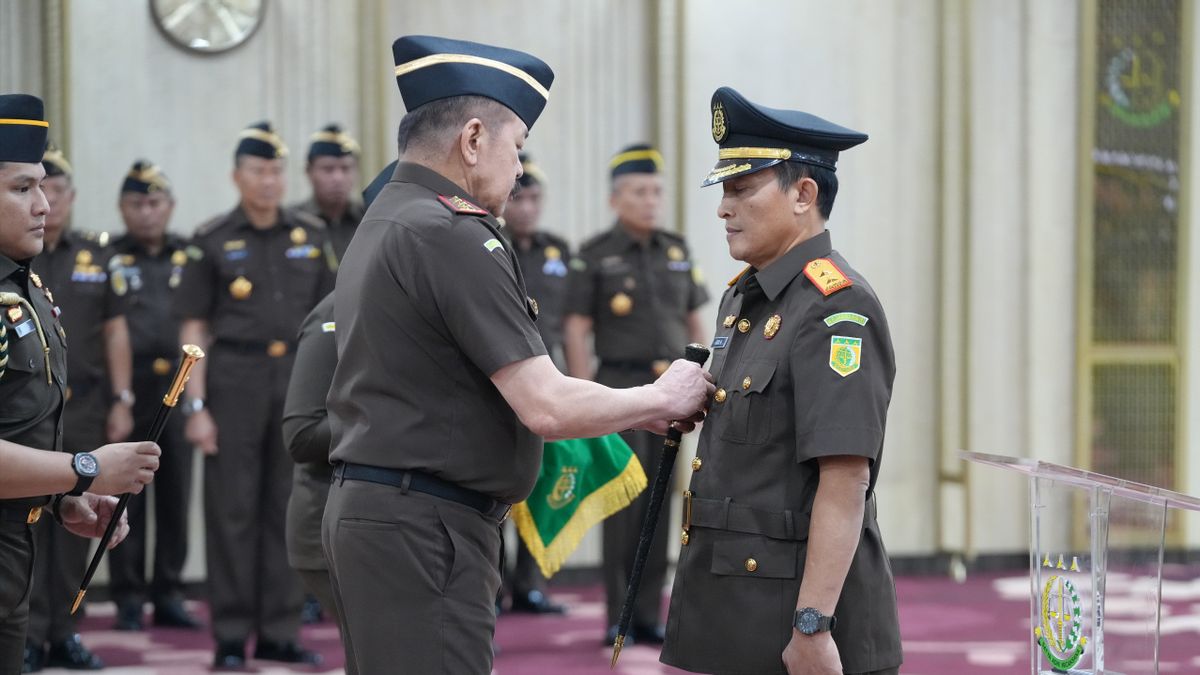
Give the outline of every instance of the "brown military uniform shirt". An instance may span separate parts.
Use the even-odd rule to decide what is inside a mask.
[[[528,295],[538,303],[537,326],[547,348],[552,354],[561,349],[563,341],[563,320],[566,297],[568,268],[572,258],[567,241],[548,232],[534,232],[529,248],[522,248],[517,242],[512,245],[526,283]]]
[[[323,225],[308,214],[281,208],[277,223],[268,229],[258,230],[249,221],[241,208],[236,209],[201,226],[186,252],[188,259],[175,295],[174,312],[181,319],[206,319],[218,348],[221,342],[265,347],[274,340],[294,345],[296,333],[303,319],[317,302],[332,290],[335,276],[336,262]]]
[[[162,250],[156,255],[152,255],[131,236],[121,236],[113,242],[114,255],[109,264],[110,274],[121,274],[122,282],[117,287],[125,289],[126,313],[135,370],[141,370],[144,364],[154,367],[154,359],[164,358],[172,365],[178,357],[179,320],[172,314],[173,296],[182,279],[183,270],[187,263],[186,242],[178,237],[167,234]],[[159,376],[168,373],[156,372]],[[163,370],[160,363],[157,368]]]
[[[351,200],[341,217],[332,222],[323,215],[314,198],[310,198],[303,202],[296,204],[294,208],[314,216],[325,224],[327,233],[335,255],[337,259],[341,260],[365,212],[365,208],[361,202]]]
[[[800,244],[762,271],[746,270],[723,296],[710,367],[717,385],[692,467],[690,523],[673,590],[663,662],[697,672],[731,674],[786,673],[780,657],[792,634],[793,614],[806,559],[808,524],[819,479],[818,457],[852,454],[869,459],[871,496],[879,473],[887,410],[896,371],[887,319],[872,289],[831,246],[828,232]],[[833,633],[846,673],[863,673],[900,666],[901,652],[894,582],[876,520],[873,496],[868,498],[862,535],[835,611],[838,623]],[[810,270],[821,285],[844,277],[850,284],[833,283],[822,292],[804,271]]]
[[[687,315],[705,303],[708,297],[697,269],[691,261],[683,238],[657,230],[644,243],[634,239],[619,224],[584,244],[572,264],[569,277],[566,312],[588,316],[593,319],[595,352],[603,364],[648,364],[654,360],[679,358],[688,340]]]
[[[512,247],[503,241],[498,222],[452,182],[423,166],[401,161],[390,181],[371,205],[348,250],[338,279],[336,317],[339,361],[328,400],[334,447],[331,460],[425,472],[512,504],[525,498],[533,487],[541,462],[542,439],[527,429],[488,378],[503,366],[546,353]]]
[[[16,262],[0,254],[0,293],[13,293],[23,299],[24,303],[0,305],[0,384],[0,439],[39,449],[62,451],[62,415],[67,376],[66,338],[53,303],[53,293],[43,279],[29,272],[28,262]],[[0,508],[8,508],[16,503],[45,504],[46,498],[0,501]]]
[[[67,396],[64,424],[64,443],[67,450],[74,452],[89,450],[107,442],[106,425],[112,394],[108,372],[104,327],[106,322],[125,313],[125,299],[117,292],[125,289],[120,274],[110,275],[108,267],[113,249],[101,243],[107,236],[69,231],[64,233],[55,250],[46,249],[33,260],[32,267],[54,291],[56,304],[62,309],[61,322],[69,341]]]
[[[321,522],[332,476],[332,467],[329,462],[331,438],[326,401],[337,362],[334,315],[334,294],[330,293],[316,306],[304,321],[299,333],[299,341],[283,411],[283,429],[284,443],[296,464],[287,515],[287,539],[289,564],[296,569],[327,569],[321,542]]]

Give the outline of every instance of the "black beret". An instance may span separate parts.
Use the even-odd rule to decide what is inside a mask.
[[[631,173],[660,173],[664,161],[662,155],[649,144],[634,144],[623,149],[611,159],[609,165],[611,178],[615,178],[620,175]]]
[[[518,182],[521,187],[528,187],[532,185],[543,185],[547,182],[545,176],[538,165],[534,163],[530,155],[524,152],[518,154],[523,173]]]
[[[397,83],[407,110],[411,111],[429,102],[451,97],[471,95],[490,98],[509,108],[531,128],[546,105],[554,74],[545,62],[524,52],[472,42],[431,36],[405,36],[394,41],[393,50]]]
[[[59,148],[54,143],[49,142],[43,155],[41,161],[48,177],[60,176],[65,175],[69,177],[73,175],[73,168]]]
[[[308,155],[309,162],[315,157],[324,156],[341,157],[349,155],[359,156],[360,152],[360,145],[336,123],[331,123],[312,135]]]
[[[28,94],[2,94],[0,98],[0,161],[22,163],[37,163],[41,161],[45,150],[49,125],[44,118],[44,105],[41,99]]]
[[[120,193],[135,193],[148,194],[154,192],[171,192],[171,184],[158,166],[146,160],[136,160],[125,177],[121,187]]]
[[[799,111],[774,109],[752,103],[732,88],[722,87],[715,92],[711,101],[713,140],[719,144],[718,162],[701,185],[708,186],[736,176],[749,174],[785,161],[801,162],[835,171],[839,152],[863,143],[868,139],[867,135],[832,123],[814,115]]]
[[[269,121],[262,121],[251,125],[241,132],[238,137],[239,141],[235,151],[235,158],[244,155],[256,156],[271,159],[287,157],[288,150],[282,139],[274,130]]]

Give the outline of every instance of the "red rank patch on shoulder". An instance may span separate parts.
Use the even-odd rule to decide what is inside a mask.
[[[463,214],[483,216],[488,215],[488,211],[458,196],[451,196],[439,195],[438,199],[453,212],[457,214]]]

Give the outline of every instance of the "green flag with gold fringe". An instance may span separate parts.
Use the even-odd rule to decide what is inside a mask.
[[[519,534],[547,579],[555,574],[578,545],[588,529],[631,503],[646,487],[647,479],[642,466],[628,445],[616,433],[604,437],[546,442],[540,475],[529,498],[513,507],[512,515]]]

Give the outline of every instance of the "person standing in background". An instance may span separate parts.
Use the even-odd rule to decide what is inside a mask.
[[[179,360],[178,322],[171,314],[172,299],[186,265],[185,240],[167,232],[175,202],[172,185],[160,168],[149,161],[137,160],[123,179],[117,204],[127,233],[115,239],[109,274],[122,277],[126,295],[126,315],[133,357],[132,389],[135,399],[143,403],[135,408],[134,430],[143,438],[149,431],[158,408],[151,403],[168,390]],[[148,599],[154,604],[153,619],[156,626],[196,629],[202,624],[184,609],[182,571],[188,551],[188,508],[192,476],[193,450],[183,437],[183,416],[170,416],[159,440],[163,455],[154,490],[155,523],[152,582],[146,580],[147,496],[138,494],[129,501],[127,509],[131,531],[125,544],[108,555],[111,594],[117,606],[116,629],[134,631],[144,629],[143,606]]]
[[[360,146],[338,124],[334,123],[313,134],[309,148],[305,173],[312,187],[312,195],[306,200],[294,207],[325,222],[328,237],[337,258],[341,259],[364,213],[364,205],[353,197],[359,178]]]
[[[45,248],[30,266],[55,293],[55,301],[62,311],[61,322],[71,346],[67,355],[68,375],[64,416],[64,446],[69,449],[90,448],[127,439],[132,431],[134,398],[131,387],[131,356],[125,304],[126,282],[120,274],[110,274],[108,265],[113,254],[106,233],[82,233],[73,229],[72,215],[75,193],[72,167],[60,151],[51,146],[42,158],[47,177],[43,184],[51,208],[46,219]],[[39,528],[34,588],[31,596],[26,668],[32,672],[44,667],[61,667],[76,670],[102,669],[104,663],[84,646],[77,631],[77,616],[69,612],[86,567],[89,542],[57,528]]]

